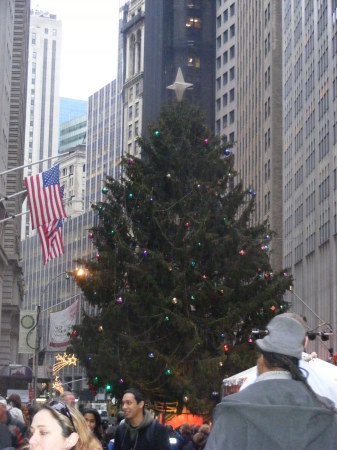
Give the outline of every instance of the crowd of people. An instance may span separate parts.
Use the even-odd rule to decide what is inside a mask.
[[[70,392],[65,392],[58,398],[35,408],[25,408],[18,395],[13,394],[7,399],[0,397],[0,450],[26,449],[31,450],[214,450],[254,450],[258,448],[262,450],[337,450],[337,410],[333,402],[313,391],[307,380],[310,374],[305,374],[299,364],[306,341],[305,327],[296,315],[286,313],[273,318],[268,325],[265,337],[256,341],[258,353],[256,381],[239,392],[223,398],[214,410],[212,427],[208,422],[196,427],[183,423],[175,430],[170,426],[160,424],[145,407],[145,400],[141,392],[132,388],[125,391],[122,400],[122,409],[116,416],[116,424],[104,428],[99,412],[91,407],[80,410],[75,407],[75,396]]]

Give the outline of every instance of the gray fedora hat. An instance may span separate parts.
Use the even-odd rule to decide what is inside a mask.
[[[256,340],[256,344],[259,349],[265,352],[271,352],[294,357],[298,359],[302,359],[303,346],[305,335],[305,330],[301,323],[295,319],[285,314],[281,314],[272,319],[267,326],[268,334],[262,339]]]

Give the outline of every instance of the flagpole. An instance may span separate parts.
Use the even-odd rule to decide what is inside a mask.
[[[72,151],[68,151],[70,152],[65,152],[60,155],[57,155],[42,159],[36,162],[31,163],[20,166],[6,170],[6,171],[0,173],[0,176],[2,176],[8,173],[18,170],[35,165],[52,159],[59,158],[64,155],[70,154],[74,152]]]
[[[0,202],[5,201],[3,200],[7,201],[9,199],[22,194],[28,191],[25,190],[27,189],[23,190],[19,192],[15,193],[11,195],[0,198]]]

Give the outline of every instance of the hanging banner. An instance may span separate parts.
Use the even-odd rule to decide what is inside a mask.
[[[37,316],[37,310],[21,310],[20,313],[19,339],[19,344],[18,353],[26,353],[31,354],[35,353],[36,341],[36,332],[37,328],[36,324]]]
[[[70,333],[73,326],[76,322],[76,318],[79,306],[79,300],[76,300],[72,305],[65,309],[54,313],[50,313],[49,340],[47,350],[52,351],[65,351],[69,343],[69,338],[68,334]]]

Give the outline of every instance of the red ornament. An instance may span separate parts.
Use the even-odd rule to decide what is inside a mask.
[[[76,337],[77,335],[77,331],[75,330],[73,330],[71,334],[73,336],[71,337]]]
[[[185,224],[185,228],[189,228],[189,224],[190,226],[189,222],[186,222]]]
[[[89,239],[93,239],[93,233],[91,232],[89,232],[88,237]]]
[[[222,288],[220,291],[221,296],[222,295],[224,294],[224,290]]]
[[[265,273],[264,276],[265,279],[268,279],[269,278],[269,274],[267,273]]]
[[[208,145],[209,141],[208,138],[205,138],[204,141],[204,145]]]
[[[273,313],[275,311],[276,307],[274,305],[270,307],[270,309]]]
[[[207,277],[204,273],[202,276],[203,281],[204,280],[208,279],[207,278]]]
[[[242,250],[244,249],[240,250],[239,254],[242,256],[246,255],[245,254],[244,250]]]
[[[99,261],[100,260],[100,256],[98,252],[96,255],[96,260]]]

